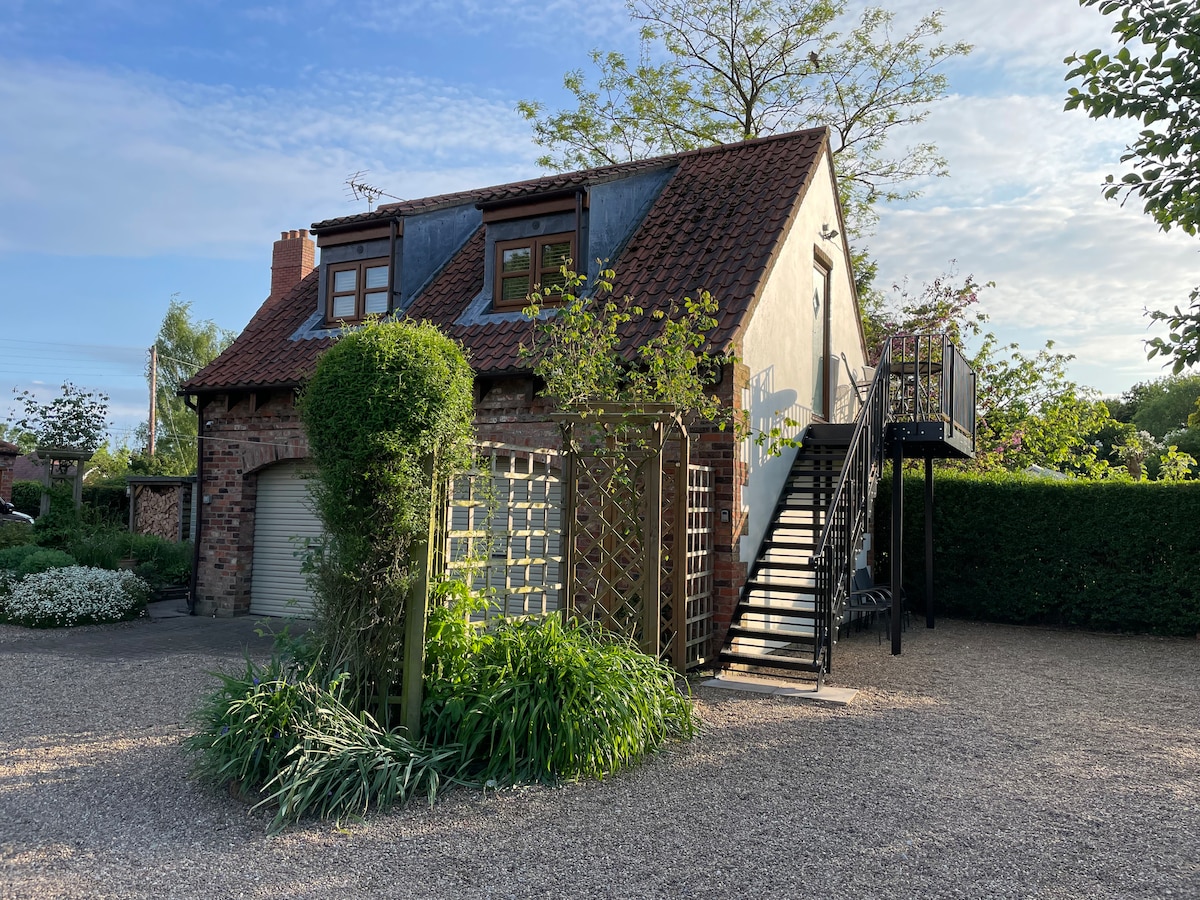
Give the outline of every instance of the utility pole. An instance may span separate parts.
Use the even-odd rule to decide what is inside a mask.
[[[155,453],[156,433],[156,404],[157,348],[155,344],[150,349],[150,382],[149,415],[149,434],[148,455],[153,457]]]

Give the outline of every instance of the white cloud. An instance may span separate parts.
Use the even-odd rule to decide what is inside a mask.
[[[1143,342],[1149,335],[1143,310],[1177,304],[1200,279],[1200,244],[1181,233],[1161,234],[1134,197],[1125,207],[1103,199],[1100,186],[1106,172],[1113,171],[1131,128],[1127,123],[1097,122],[1064,111],[1048,98],[1008,95],[989,97],[954,97],[938,105],[928,122],[909,137],[936,141],[950,162],[951,177],[927,182],[923,199],[906,207],[884,210],[878,232],[869,243],[879,260],[883,284],[907,274],[919,282],[935,277],[955,258],[960,271],[998,284],[982,301],[997,335],[1034,351],[1048,339],[1078,358],[1071,371],[1078,380],[1113,394],[1137,381],[1163,374],[1157,362],[1146,361]]]
[[[182,252],[202,256],[235,256],[259,250],[262,234],[348,211],[342,181],[351,172],[369,168],[372,180],[398,196],[421,196],[447,189],[469,187],[481,170],[505,173],[519,166],[528,174],[535,153],[510,101],[496,94],[481,97],[464,88],[393,74],[363,76],[351,71],[324,74],[292,91],[246,90],[171,82],[138,73],[102,71],[75,66],[0,61],[0,119],[21,126],[5,129],[0,141],[0,201],[7,213],[0,227],[0,252],[53,251],[61,253],[132,256]]]

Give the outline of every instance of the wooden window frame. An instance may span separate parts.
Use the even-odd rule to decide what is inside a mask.
[[[368,291],[366,287],[366,269],[389,266],[387,256],[369,259],[327,264],[325,276],[326,281],[325,320],[327,324],[333,326],[339,323],[360,323],[366,318],[365,307],[365,294],[382,292],[377,287]],[[335,273],[344,271],[356,271],[354,297],[354,316],[334,316],[335,296],[350,296],[349,292],[335,292]],[[388,310],[382,313],[373,313],[370,315],[385,315],[391,311],[391,297],[388,297]],[[388,285],[381,290],[387,294],[391,281],[391,272],[389,271]]]
[[[506,311],[523,309],[526,305],[526,297],[533,289],[535,284],[542,284],[546,275],[558,274],[560,268],[544,269],[540,267],[541,252],[545,245],[569,242],[570,248],[567,258],[573,266],[576,256],[576,235],[573,231],[552,234],[532,236],[496,242],[494,259],[493,308]],[[531,256],[531,268],[526,275],[512,274],[505,278],[502,265],[504,251],[515,249],[529,249]],[[503,300],[503,281],[523,277],[528,279],[528,288],[520,300]],[[554,301],[545,305],[555,305]]]

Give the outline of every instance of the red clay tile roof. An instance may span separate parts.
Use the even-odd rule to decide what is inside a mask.
[[[718,349],[728,349],[751,313],[827,144],[824,129],[814,129],[648,160],[396,204],[368,213],[313,224],[315,231],[470,201],[489,202],[591,184],[667,166],[678,167],[614,264],[619,294],[630,293],[648,310],[706,289],[720,302],[719,323],[711,343]],[[298,385],[305,379],[331,338],[291,341],[289,336],[317,310],[317,274],[315,270],[289,296],[265,304],[230,348],[182,387],[189,392]],[[521,320],[462,326],[454,324],[484,286],[484,233],[481,227],[411,304],[407,315],[436,323],[465,345],[474,369],[483,375],[522,369],[518,351],[523,340],[528,345],[533,325]],[[643,340],[661,325],[648,319],[625,335],[629,347]]]

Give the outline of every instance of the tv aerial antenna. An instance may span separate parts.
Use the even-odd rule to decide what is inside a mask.
[[[345,182],[352,201],[366,200],[368,204],[368,211],[373,211],[375,204],[381,196],[397,201],[404,199],[386,192],[380,188],[369,185],[363,179],[369,170],[360,170],[348,176]]]

